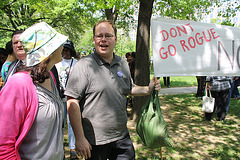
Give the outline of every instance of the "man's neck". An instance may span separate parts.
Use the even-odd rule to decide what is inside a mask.
[[[114,53],[112,53],[111,56],[101,56],[99,55],[102,59],[110,64],[112,63],[114,57]]]
[[[7,61],[13,62],[16,58],[16,57],[12,55],[8,55],[6,62]]]
[[[101,57],[102,59],[110,64],[112,63],[113,57],[109,58]]]

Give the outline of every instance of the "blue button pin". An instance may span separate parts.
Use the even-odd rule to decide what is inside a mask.
[[[120,71],[118,71],[117,74],[119,77],[123,77],[123,73]]]

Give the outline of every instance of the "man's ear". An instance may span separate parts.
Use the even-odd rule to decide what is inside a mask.
[[[95,37],[93,35],[93,44],[95,44],[95,38],[94,40]]]
[[[117,37],[116,35],[115,40],[115,46],[116,46],[118,38]]]

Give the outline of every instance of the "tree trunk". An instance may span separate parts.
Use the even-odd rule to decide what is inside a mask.
[[[153,4],[154,0],[140,0],[140,4],[138,22],[137,34],[136,47],[135,71],[135,84],[141,86],[145,86],[149,84],[150,80],[150,60],[149,56],[150,34],[150,23],[152,12]],[[148,97],[146,96],[144,97],[134,97],[133,102],[133,110],[131,118],[132,120],[137,121],[141,110],[142,105],[145,103]]]
[[[105,14],[107,18],[107,20],[110,20],[114,25],[116,21],[118,16],[118,10],[115,10],[112,8],[108,9],[105,9]]]

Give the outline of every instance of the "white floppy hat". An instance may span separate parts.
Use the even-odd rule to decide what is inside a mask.
[[[45,22],[41,22],[36,24],[35,24],[30,27],[23,32],[20,36],[20,40],[27,55],[26,60],[26,66],[28,67],[33,66],[38,64],[45,59],[50,55],[65,42],[68,38],[68,37],[59,33]]]

